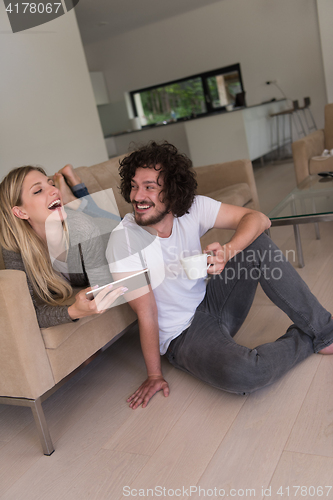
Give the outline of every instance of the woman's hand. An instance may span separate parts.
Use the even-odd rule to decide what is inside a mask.
[[[162,375],[150,375],[145,381],[138,389],[136,392],[127,399],[127,402],[131,402],[129,406],[133,409],[135,409],[142,404],[142,408],[146,407],[150,399],[159,391],[163,390],[164,396],[167,397],[170,391],[168,383],[164,379]]]
[[[92,293],[92,298],[86,296],[87,292],[94,289],[90,287],[85,289],[76,294],[75,299],[75,303],[68,308],[68,313],[71,319],[77,319],[97,314],[101,314],[113,304],[117,298],[125,293],[129,289],[122,287],[120,287],[112,291],[112,283],[98,293],[94,298]]]

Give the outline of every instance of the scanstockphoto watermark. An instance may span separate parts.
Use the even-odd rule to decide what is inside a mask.
[[[263,486],[256,488],[225,488],[221,487],[205,488],[193,485],[188,487],[170,488],[159,486],[152,488],[143,488],[139,489],[128,486],[123,486],[123,496],[126,497],[156,498],[160,497],[169,498],[188,498],[192,497],[199,498],[224,498],[228,497],[235,498],[291,498],[305,498],[331,497],[332,489],[332,485],[314,486],[297,485],[279,486],[275,488],[271,486]]]
[[[79,2],[79,0],[37,0],[33,2],[29,1],[15,0],[16,1],[3,0],[13,33],[20,32],[49,22],[65,14],[74,8]]]
[[[157,498],[161,497],[168,498],[189,498],[193,496],[203,498],[220,498],[231,497],[238,498],[242,497],[247,498],[256,498],[256,489],[244,489],[240,488],[236,489],[233,488],[229,489],[220,488],[216,487],[212,488],[204,488],[192,485],[188,487],[172,488],[168,488],[161,486],[156,486],[153,488],[143,488],[139,489],[128,486],[123,486],[123,497],[133,497],[131,498],[140,497]]]

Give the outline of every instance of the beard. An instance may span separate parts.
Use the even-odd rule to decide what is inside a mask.
[[[138,214],[134,209],[134,215],[136,223],[140,226],[152,226],[161,222],[164,218],[169,212],[168,208],[162,212],[158,212],[153,215],[149,217],[145,218],[145,214]]]

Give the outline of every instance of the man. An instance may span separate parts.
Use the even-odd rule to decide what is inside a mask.
[[[315,352],[333,354],[333,323],[331,314],[322,307],[291,265],[287,262],[282,253],[263,232],[270,227],[270,221],[264,214],[246,208],[228,205],[206,197],[195,195],[196,187],[195,174],[190,160],[169,143],[158,144],[152,142],[123,159],[120,165],[121,191],[124,198],[133,205],[133,214],[127,214],[118,228],[112,233],[107,250],[107,257],[115,279],[148,266],[152,283],[149,290],[130,298],[130,304],[138,316],[141,343],[148,374],[148,378],[128,400],[132,408],[145,407],[152,396],[161,389],[167,397],[169,388],[161,373],[160,355],[165,354],[173,365],[220,389],[244,395],[272,383],[297,363]],[[275,342],[262,345],[252,350],[237,344],[233,339],[249,312],[259,282],[269,298],[289,316],[294,323],[283,336]],[[210,279],[187,280],[181,268],[180,257],[201,253],[200,237],[213,227],[236,230],[230,241],[222,246],[217,242],[207,246]]]

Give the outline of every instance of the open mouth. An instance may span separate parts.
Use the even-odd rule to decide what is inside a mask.
[[[147,211],[155,205],[144,203],[136,203],[134,204],[137,212],[142,213],[146,212]]]
[[[48,207],[49,210],[55,210],[62,207],[61,200],[59,199],[55,199],[57,200],[52,201]]]

